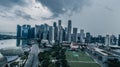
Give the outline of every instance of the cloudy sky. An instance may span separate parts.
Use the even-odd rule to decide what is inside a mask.
[[[70,18],[72,21],[73,27],[77,27],[80,29],[85,29],[86,32],[91,32],[91,33],[96,35],[99,34],[105,35],[106,34],[113,34],[117,35],[120,34],[120,0],[0,0],[0,32],[16,32],[16,25],[18,24],[22,25],[25,24],[29,24],[33,26],[36,24],[40,24],[47,23],[50,25],[52,25],[53,22],[59,20],[57,19],[61,19],[62,21],[63,26],[67,26],[67,22]]]

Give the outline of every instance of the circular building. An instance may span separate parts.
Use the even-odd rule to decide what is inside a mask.
[[[1,48],[0,51],[2,55],[7,56],[18,56],[16,55],[20,56],[24,54],[24,52],[22,48],[20,47],[9,47],[5,48]]]
[[[5,57],[0,53],[0,67],[4,67],[7,63],[7,58]]]

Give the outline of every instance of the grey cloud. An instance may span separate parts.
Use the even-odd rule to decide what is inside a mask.
[[[41,17],[41,19],[46,20],[54,19],[54,17]]]
[[[24,7],[23,8],[27,6],[28,2],[27,4],[26,0],[1,0],[0,3],[0,9],[1,7],[0,12],[0,17],[11,18],[12,18],[12,17],[14,14],[19,17],[22,17],[23,19],[30,20],[30,19],[33,20],[33,17],[32,19],[31,15],[28,14],[20,10],[17,10],[20,8],[15,9],[17,8],[13,9],[15,8],[13,7],[17,5],[18,6]],[[10,17],[9,15],[8,17],[7,13],[11,13]],[[11,12],[12,9],[14,12]]]
[[[22,11],[18,10],[16,10],[15,13],[16,16],[21,17],[24,19],[29,20],[27,21],[32,20],[36,20],[30,16],[32,15],[30,15]]]
[[[107,9],[109,11],[113,11],[113,9],[107,6],[104,8]]]
[[[0,17],[6,17],[7,16],[5,12],[4,11],[0,11]]]
[[[9,11],[6,9],[2,9],[1,7],[0,12],[0,17],[5,18],[11,18],[13,17],[7,14],[9,13],[13,13]]]
[[[69,11],[72,12],[78,11],[82,9],[83,6],[89,3],[89,0],[36,0],[36,2],[40,2],[42,5],[46,7],[53,12],[53,17],[57,17],[61,14],[63,14]]]
[[[25,0],[0,0],[0,5],[6,7],[12,7],[16,5],[21,5],[21,6],[25,5]]]

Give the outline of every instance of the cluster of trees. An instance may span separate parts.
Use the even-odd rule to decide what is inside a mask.
[[[39,67],[53,67],[51,66],[52,62],[50,60],[50,55],[49,51],[43,51],[45,52],[41,52],[38,54],[40,63],[41,63]]]
[[[0,40],[9,39],[15,39],[16,37],[17,36],[8,35],[4,35],[0,34]]]
[[[68,63],[67,62],[65,52],[66,50],[59,45],[55,45],[48,51],[40,52],[38,56],[39,56],[40,66],[38,67],[69,67]]]
[[[10,67],[14,67],[18,66],[19,62],[14,62],[10,64]],[[7,64],[5,67],[9,67]]]
[[[110,60],[110,59],[106,62],[108,63],[108,67],[120,67],[120,61],[118,59]]]

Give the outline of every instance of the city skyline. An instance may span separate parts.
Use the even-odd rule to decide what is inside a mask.
[[[120,67],[120,12],[120,0],[0,0],[0,67]]]
[[[105,45],[109,45],[114,46],[112,45],[116,46],[115,45],[119,46],[120,44],[120,33],[117,38],[115,35],[111,35],[107,34],[105,36],[98,34],[98,36],[94,36],[94,35],[90,33],[92,32],[83,32],[86,30],[82,29],[78,30],[78,28],[74,27],[72,29],[72,21],[70,20],[68,20],[68,25],[67,27],[63,27],[62,25],[62,21],[60,20],[57,21],[59,22],[54,22],[52,26],[51,26],[47,24],[35,25],[35,27],[31,27],[31,25],[27,25],[25,24],[21,26],[19,25],[17,25],[17,38],[30,39],[34,39],[32,38],[39,39],[42,41],[45,41],[43,40],[47,41],[52,44],[57,42],[62,44],[63,43],[73,43],[71,42],[76,43],[101,43]]]
[[[45,23],[52,25],[54,21],[56,21],[59,19],[61,19],[63,23],[61,23],[65,26],[67,26],[67,20],[72,20],[73,24],[73,25],[71,26],[76,27],[79,29],[86,29],[84,30],[90,32],[94,35],[98,35],[99,34],[104,35],[109,34],[113,35],[112,34],[118,35],[120,33],[119,28],[120,23],[118,22],[120,21],[118,17],[120,17],[119,12],[120,11],[118,6],[119,6],[120,1],[118,0],[105,0],[107,1],[101,0],[88,0],[90,1],[84,0],[78,0],[74,1],[73,5],[69,5],[72,3],[72,0],[67,0],[55,1],[55,0],[48,2],[50,1],[44,0],[45,1],[39,0],[20,0],[16,1],[12,0],[11,1],[7,0],[2,0],[0,3],[0,8],[1,6],[0,13],[0,31],[3,32],[16,32],[16,28],[17,24],[23,25],[24,24],[29,24],[33,26],[36,24],[39,25]],[[57,5],[55,6],[57,7],[53,7],[57,2],[59,4]],[[70,4],[65,4],[68,2]],[[50,5],[53,4],[55,4],[54,5]],[[79,3],[81,4],[78,4]]]

